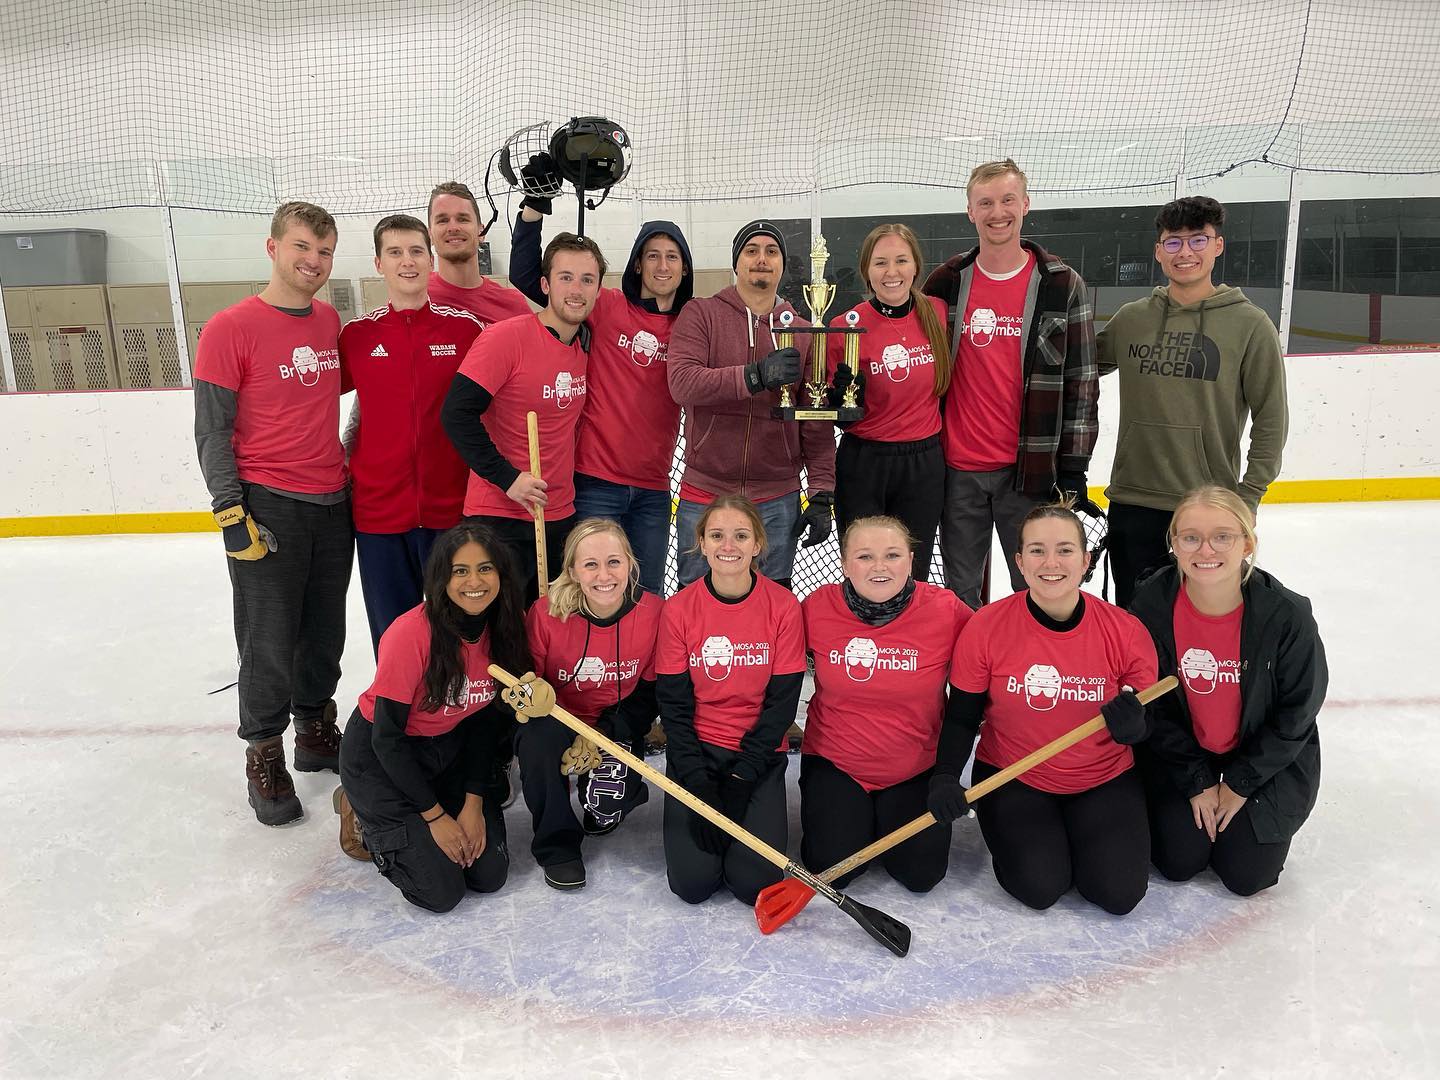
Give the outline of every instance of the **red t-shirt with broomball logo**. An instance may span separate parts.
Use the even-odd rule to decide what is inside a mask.
[[[934,353],[916,310],[901,318],[890,318],[880,314],[868,300],[851,309],[859,318],[853,325],[867,329],[859,338],[859,364],[865,379],[865,416],[848,429],[855,436],[875,441],[906,442],[930,438],[940,430],[940,400],[934,395]],[[844,360],[844,335],[826,335],[827,372],[831,378]],[[946,319],[946,302],[934,297],[926,297],[943,325]],[[847,312],[829,322],[830,327],[847,327]]]
[[[809,702],[802,750],[827,758],[869,792],[890,787],[933,766],[945,703],[945,685],[958,634],[973,613],[948,590],[919,582],[910,603],[898,617],[883,626],[870,626],[856,618],[846,605],[840,585],[825,585],[811,593],[802,604],[807,644],[815,659],[815,691]]]
[[[968,471],[990,471],[1013,465],[1018,454],[1023,386],[1023,317],[1029,285],[1034,272],[1034,255],[1027,252],[1026,265],[1010,279],[994,279],[975,264],[960,333],[952,382],[944,403],[942,445],[947,466]]]
[[[801,674],[806,668],[803,624],[799,603],[790,591],[759,575],[750,594],[738,603],[726,603],[713,595],[703,577],[666,601],[661,619],[655,666],[658,675],[689,674],[694,688],[696,731],[702,742],[739,751],[741,738],[756,725],[771,675]]]
[[[645,592],[635,606],[614,624],[598,627],[576,612],[563,620],[551,614],[547,597],[540,597],[530,609],[526,619],[528,641],[536,671],[554,687],[558,703],[577,717],[593,726],[601,711],[628,696],[640,680],[655,680],[654,657],[663,600]]]
[[[1028,610],[1024,590],[980,609],[968,623],[957,642],[950,678],[952,685],[963,691],[988,694],[976,757],[986,763],[1002,769],[1099,714],[1101,706],[1127,685],[1138,692],[1157,681],[1157,657],[1151,637],[1138,618],[1089,594],[1078,626],[1060,633],[1043,627]],[[1130,748],[1114,742],[1103,729],[1027,772],[1019,779],[1030,786],[1051,793],[1070,794],[1089,790],[1121,774],[1134,763]]]
[[[238,479],[296,493],[328,494],[345,488],[344,452],[339,439],[339,398],[341,390],[341,368],[338,351],[339,317],[330,305],[314,300],[309,316],[291,316],[252,296],[213,316],[201,334],[193,377],[235,391],[236,411],[232,440]]]
[[[1240,683],[1240,637],[1243,606],[1223,616],[1207,616],[1196,610],[1182,586],[1174,604],[1173,617],[1178,674],[1182,682],[1195,736],[1200,745],[1213,753],[1227,753],[1238,744],[1241,706]]]
[[[467,686],[453,701],[432,712],[422,711],[420,705],[425,696],[424,673],[429,660],[430,629],[422,603],[398,617],[382,635],[374,682],[359,698],[358,707],[365,719],[373,723],[376,697],[411,703],[405,734],[432,737],[449,732],[467,716],[488,706],[498,696],[495,681],[487,672],[491,659],[489,629],[485,630],[476,643],[461,642]]]
[[[575,433],[587,396],[587,358],[577,334],[569,346],[561,343],[533,314],[496,322],[476,338],[458,371],[489,392],[493,400],[480,419],[498,450],[517,469],[528,472],[530,463],[526,416],[531,410],[537,413],[542,478],[547,482],[546,520],[560,520],[573,514]],[[464,505],[464,514],[526,519],[532,516],[527,508],[507,497],[502,489],[471,472]]]

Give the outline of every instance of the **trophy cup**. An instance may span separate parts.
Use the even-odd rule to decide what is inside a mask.
[[[816,335],[844,334],[844,363],[858,375],[859,335],[867,331],[858,325],[859,315],[853,311],[847,314],[844,327],[826,327],[823,323],[824,314],[834,297],[836,286],[824,279],[824,269],[830,255],[824,237],[817,237],[811,251],[812,278],[810,282],[801,288],[810,311],[811,327],[794,326],[794,315],[788,311],[781,313],[776,337],[779,348],[793,347],[796,333]],[[802,385],[807,404],[796,406],[791,386],[787,385],[780,389],[779,404],[770,411],[773,418],[812,421],[848,422],[860,419],[864,410],[857,404],[854,380],[844,391],[839,408],[829,405],[830,388],[827,378],[826,350],[822,340],[812,340],[809,379]]]

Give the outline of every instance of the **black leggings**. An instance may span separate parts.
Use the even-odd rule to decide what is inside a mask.
[[[865,439],[846,433],[841,437],[836,458],[835,514],[841,535],[852,521],[870,515],[891,515],[902,521],[913,538],[913,577],[918,581],[930,581],[934,545],[944,500],[945,470],[939,435],[911,442],[892,443]]]
[[[828,759],[807,752],[801,756],[800,778],[802,835],[801,862],[818,873],[924,813],[931,769],[884,789],[869,791]],[[933,825],[877,858],[893,878],[912,892],[923,893],[933,889],[947,874],[952,829],[948,823]],[[841,889],[869,868],[867,863],[834,881]]]
[[[1209,866],[1231,892],[1243,896],[1250,896],[1276,884],[1288,854],[1291,842],[1259,843],[1249,816],[1249,800],[1212,843],[1204,829],[1196,827],[1190,802],[1173,785],[1157,782],[1149,785],[1148,796],[1152,842],[1151,857],[1156,868],[1171,881],[1188,881]]]
[[[1113,914],[1125,915],[1139,903],[1147,890],[1150,843],[1143,786],[1133,767],[1112,780],[1084,792],[1062,795],[1041,791],[1016,779],[980,799],[974,808],[992,860],[997,881],[1011,895],[1033,909],[1048,909],[1073,885],[1084,898]],[[976,784],[1001,770],[976,759],[971,772]]]

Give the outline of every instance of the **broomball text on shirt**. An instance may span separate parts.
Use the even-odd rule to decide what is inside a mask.
[[[622,331],[618,334],[617,344],[620,349],[628,351],[631,360],[639,367],[648,367],[655,363],[665,363],[668,358],[668,342],[661,342],[657,336],[648,330],[640,330],[632,335],[628,335]]]
[[[849,640],[843,650],[831,649],[828,654],[829,663],[836,666],[842,666],[849,678],[858,682],[870,681],[876,671],[917,672],[919,664],[919,653],[917,649],[903,646],[879,646],[871,638],[855,637]]]
[[[338,348],[322,349],[318,351],[309,345],[296,347],[292,351],[290,365],[282,363],[277,366],[282,380],[297,378],[302,386],[313,386],[318,384],[322,371],[338,371],[340,367]]]
[[[705,638],[698,655],[690,651],[688,661],[690,668],[700,668],[708,678],[714,681],[724,680],[736,667],[757,667],[770,665],[770,642],[733,642],[723,634]]]
[[[637,657],[622,659],[618,665],[614,660],[608,662],[597,656],[585,656],[578,661],[573,669],[560,668],[556,676],[562,684],[572,682],[577,689],[586,689],[635,679],[639,675],[640,661]]]
[[[573,403],[586,394],[586,375],[573,376],[569,371],[561,371],[556,374],[554,384],[543,387],[542,394],[544,401],[554,401],[559,409],[564,410],[569,408]]]
[[[464,688],[452,696],[442,709],[442,715],[453,715],[458,712],[468,712],[483,708],[496,698],[495,681],[491,676],[485,675],[468,679]]]
[[[1221,683],[1240,684],[1241,661],[1234,659],[1218,661],[1210,650],[1202,648],[1188,648],[1181,658],[1179,666],[1182,678],[1187,690],[1199,694],[1212,694]]]
[[[1054,665],[1032,664],[1021,679],[1008,675],[1004,688],[1007,693],[1018,696],[1023,695],[1027,704],[1032,710],[1043,711],[1054,709],[1059,701],[1103,703],[1106,699],[1106,676],[1063,675]]]
[[[963,326],[962,331],[971,345],[980,348],[986,347],[997,337],[1022,337],[1023,319],[1020,315],[1007,314],[999,315],[992,309],[987,307],[978,307],[970,313],[969,319]]]
[[[934,361],[932,347],[928,342],[909,347],[899,343],[892,343],[883,349],[880,359],[869,361],[869,372],[870,376],[878,376],[883,373],[893,382],[902,382],[907,379],[912,369],[933,366]]]

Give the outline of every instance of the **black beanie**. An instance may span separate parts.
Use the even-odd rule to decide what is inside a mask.
[[[754,220],[743,226],[737,233],[732,243],[732,270],[737,266],[740,253],[748,242],[757,235],[766,235],[774,238],[780,250],[783,271],[786,259],[786,247],[784,237],[779,228],[771,222],[763,220]]]

